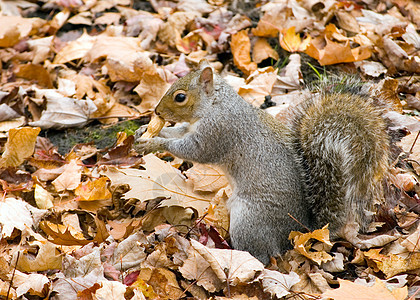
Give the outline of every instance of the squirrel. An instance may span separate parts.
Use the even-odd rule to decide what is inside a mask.
[[[366,231],[373,215],[374,204],[381,196],[382,181],[388,169],[389,153],[389,139],[381,112],[367,96],[345,91],[322,92],[303,101],[294,108],[286,124],[248,103],[234,91],[223,78],[214,73],[207,61],[201,60],[198,69],[177,80],[169,89],[155,108],[155,113],[167,121],[180,122],[179,126],[163,128],[158,136],[150,139],[136,138],[134,149],[143,155],[155,151],[167,151],[180,158],[190,161],[221,166],[234,189],[228,201],[230,216],[230,238],[234,249],[247,251],[264,263],[268,263],[271,256],[279,255],[291,247],[287,239],[292,230],[301,230],[303,225],[313,230],[328,224],[333,237],[343,237],[343,228],[350,222],[359,224],[361,231]]]

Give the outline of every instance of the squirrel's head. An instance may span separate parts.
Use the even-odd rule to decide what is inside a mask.
[[[167,121],[180,122],[188,122],[193,123],[198,120],[205,111],[209,111],[205,108],[211,105],[214,87],[213,86],[213,70],[206,60],[202,59],[200,62],[198,70],[191,72],[174,83],[162,98],[155,109],[155,113]]]

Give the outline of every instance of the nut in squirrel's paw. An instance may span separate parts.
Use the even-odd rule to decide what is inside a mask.
[[[147,131],[142,134],[141,138],[145,139],[152,138],[158,135],[159,133],[162,129],[165,123],[165,120],[159,116],[154,114],[151,119],[147,127]]]
[[[165,123],[164,119],[156,115],[153,115],[149,123],[145,132],[141,132],[145,129],[140,128],[136,133],[134,149],[140,154],[145,155],[152,152],[159,150],[160,144],[160,138],[156,137],[162,129]]]

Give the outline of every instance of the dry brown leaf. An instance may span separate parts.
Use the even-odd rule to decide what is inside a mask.
[[[5,149],[0,159],[0,168],[15,167],[19,166],[23,163],[25,159],[32,155],[34,151],[36,139],[40,131],[40,128],[22,127],[24,128],[10,129],[9,134],[7,141],[5,145]]]
[[[376,264],[377,267],[389,278],[397,274],[420,268],[420,253],[418,252],[411,253],[406,257],[402,257],[398,255],[390,254],[385,255],[380,253],[382,249],[371,249],[364,253],[365,257]]]
[[[159,294],[159,298],[168,299],[177,299],[181,298],[183,294],[183,290],[180,288],[175,275],[172,271],[162,268],[155,268],[153,269],[142,269],[140,273],[139,277],[153,287],[154,291]]]
[[[19,40],[24,38],[37,32],[39,28],[43,26],[47,22],[39,18],[23,18],[19,16],[12,16],[0,15],[0,47],[9,47],[13,46],[19,42]]]
[[[299,232],[293,231],[289,234],[289,239],[293,241],[294,247],[296,251],[320,265],[321,264],[332,260],[334,258],[325,251],[310,251],[310,249],[313,245],[313,241],[312,243],[311,240],[316,240],[321,242],[325,244],[330,247],[333,247],[329,239],[329,235],[328,224],[321,229],[315,230],[312,232],[303,234]]]
[[[29,47],[33,50],[34,54],[32,61],[33,64],[37,64],[41,63],[46,60],[49,56],[52,49],[52,45],[54,37],[55,36],[50,36],[48,37],[30,40],[28,42]]]
[[[34,191],[34,197],[37,207],[41,209],[49,209],[53,207],[53,201],[54,197],[46,190],[40,185],[36,183]]]
[[[47,211],[43,211],[36,208],[21,200],[10,197],[7,197],[0,202],[0,219],[1,237],[6,238],[11,236],[15,228],[21,231],[23,231],[37,223],[42,216],[47,213]],[[19,216],[18,218],[15,216]]]
[[[58,52],[54,59],[53,63],[58,64],[63,64],[69,62],[73,60],[80,59],[86,56],[86,55],[92,48],[97,38],[91,36],[86,33],[84,33],[81,37],[74,41],[70,42],[62,49]]]
[[[39,85],[48,88],[52,88],[53,86],[50,74],[43,66],[34,64],[28,64],[30,63],[27,64],[18,66],[16,73],[17,78],[18,77],[25,78],[25,79],[37,82]]]
[[[103,281],[102,283],[102,287],[96,290],[95,295],[95,299],[101,300],[110,299],[125,299],[124,295],[126,292],[127,286],[117,281]]]
[[[50,242],[46,241],[42,241],[44,242],[39,242],[39,250],[35,258],[36,259],[31,259],[24,255],[20,255],[16,266],[20,271],[27,272],[33,272],[50,270],[55,269],[62,269],[62,257],[58,250],[56,246]]]
[[[376,280],[375,285],[369,287],[357,284],[347,280],[338,279],[341,286],[337,289],[327,291],[322,294],[323,297],[330,298],[336,300],[357,300],[361,299],[361,295],[363,295],[363,299],[370,300],[382,299],[383,300],[404,300],[408,295],[407,287],[399,288],[395,289],[391,291],[387,289],[384,283],[378,279]]]
[[[270,270],[264,269],[258,278],[261,282],[263,286],[264,292],[269,292],[272,296],[276,296],[279,299],[288,295],[293,292],[289,291],[293,286],[293,285],[297,284],[300,280],[299,276],[294,272],[290,272],[290,274],[283,274],[277,271]]]
[[[251,45],[250,40],[248,34],[248,30],[243,30],[231,36],[231,44],[230,44],[234,62],[237,67],[243,72],[247,75],[253,72],[257,69],[257,64],[251,61],[250,51],[251,49]]]
[[[48,129],[52,128],[59,129],[70,127],[80,127],[86,125],[92,115],[97,110],[96,106],[91,99],[83,100],[79,100],[63,96],[63,95],[52,89],[42,89],[32,88],[35,90],[37,98],[42,99],[46,98],[46,102],[47,108],[42,111],[41,119],[28,123],[32,126],[38,126],[44,129]]]
[[[270,58],[274,60],[278,60],[279,56],[277,52],[273,49],[265,38],[258,38],[254,45],[252,53],[252,59],[255,63],[259,64],[260,63],[264,60]]]
[[[270,95],[274,85],[277,79],[277,70],[270,66],[262,69],[258,69],[247,78],[246,84],[239,87],[238,94],[244,98],[248,102],[258,107],[264,102],[265,96]]]
[[[18,271],[16,271],[20,273],[16,275],[13,282],[16,287],[17,285],[16,293],[18,297],[22,297],[24,294],[28,293],[29,295],[38,296],[43,298],[48,297],[48,293],[50,284],[50,280],[46,275],[34,273],[28,274],[21,273]]]
[[[340,34],[334,24],[328,24],[326,27],[323,35],[311,40],[311,41],[306,49],[305,53],[318,60],[321,65],[328,65],[347,62],[353,62],[363,60],[369,58],[371,55],[371,50],[363,45],[352,49],[350,45],[350,40],[347,39]],[[337,38],[340,42],[332,41]]]
[[[184,261],[183,266],[178,269],[186,279],[192,280],[196,280],[197,284],[205,289],[210,292],[215,292],[221,290],[225,286],[222,280],[218,278],[210,266],[210,264],[191,246],[188,253],[188,258]]]
[[[153,109],[161,98],[169,88],[170,84],[165,80],[156,72],[151,74],[144,73],[139,84],[134,90],[141,98],[142,100],[141,104],[137,108],[142,112],[146,112]]]
[[[111,179],[112,185],[129,184],[132,189],[123,196],[127,199],[134,198],[144,201],[161,197],[168,198],[161,202],[161,206],[178,206],[186,208],[191,207],[197,210],[200,216],[204,213],[208,206],[212,197],[210,195],[198,193],[193,191],[192,183],[188,182],[180,172],[169,164],[159,159],[152,154],[143,157],[145,162],[144,166],[147,170],[125,169],[118,169],[114,167],[110,167],[100,173]]]
[[[264,270],[264,265],[249,253],[245,251],[222,249],[217,249],[209,248],[194,240],[191,240],[191,245],[209,264],[213,271],[222,282],[228,281],[230,285],[237,285],[241,283],[249,282],[254,279],[257,272]]]

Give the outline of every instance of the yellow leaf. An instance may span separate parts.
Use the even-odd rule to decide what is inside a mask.
[[[297,51],[301,52],[305,51],[311,41],[311,37],[309,36],[302,40],[299,34],[300,33],[295,33],[295,27],[293,26],[286,30],[282,30],[282,34],[280,36],[280,44],[282,48],[290,52],[297,52]]]
[[[16,167],[23,163],[25,159],[33,154],[36,141],[36,137],[37,137],[41,129],[40,128],[24,127],[23,128],[13,129],[10,130],[8,139],[5,145],[5,150],[2,155],[0,159],[0,168]]]

